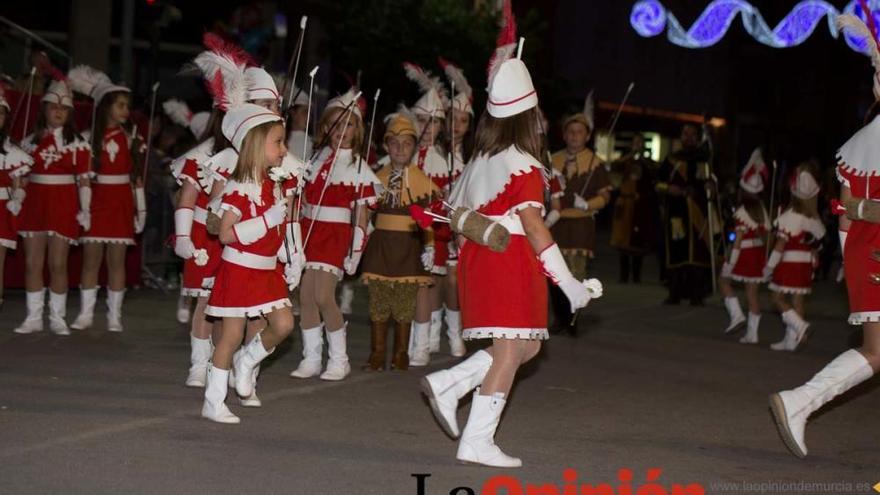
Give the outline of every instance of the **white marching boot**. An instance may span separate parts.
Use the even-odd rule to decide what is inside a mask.
[[[494,436],[506,402],[502,393],[497,393],[490,396],[479,395],[479,388],[473,396],[469,419],[462,432],[456,457],[460,461],[494,467],[510,468],[522,466],[522,460],[506,455],[494,442]]]
[[[256,383],[259,375],[260,369],[259,363],[254,369],[252,373],[252,380],[254,384],[253,390],[249,397],[239,397],[240,405],[244,407],[252,407],[256,408],[261,407],[262,404],[256,392]]]
[[[734,296],[724,298],[724,304],[727,310],[730,319],[730,323],[725,330],[724,335],[730,333],[737,329],[741,325],[746,322],[746,318],[743,312],[738,298]]]
[[[421,379],[421,384],[423,391],[427,397],[433,413],[439,424],[448,435],[454,439],[459,437],[460,433],[456,415],[459,400],[481,384],[493,361],[492,355],[482,349],[454,367],[429,374]]]
[[[189,322],[191,315],[190,303],[190,298],[186,296],[180,295],[178,299],[178,303],[177,307],[176,316],[177,321],[182,324]]]
[[[108,290],[107,293],[107,304],[108,310],[107,317],[108,325],[107,330],[111,332],[123,332],[123,327],[121,323],[121,310],[125,292],[125,290],[118,291]]]
[[[262,360],[274,351],[274,348],[270,349],[266,349],[263,345],[260,332],[253,339],[233,355],[233,368],[235,388],[238,395],[246,398],[251,396],[254,390],[255,382],[255,375],[254,370]]]
[[[328,344],[328,360],[326,370],[320,375],[320,379],[330,381],[341,381],[349,375],[351,370],[349,360],[347,354],[347,345],[346,338],[347,323],[340,330],[326,332]]]
[[[44,327],[43,319],[43,315],[45,303],[45,288],[39,290],[26,292],[26,298],[27,314],[25,319],[20,326],[14,329],[14,333],[19,334],[28,334],[43,331]]]
[[[443,309],[439,309],[432,312],[431,317],[429,337],[429,353],[436,353],[440,351],[440,343],[443,318]]]
[[[412,329],[412,344],[413,348],[410,356],[409,367],[418,367],[427,366],[430,361],[429,343],[431,322],[413,322]]]
[[[773,394],[769,397],[771,410],[783,441],[792,453],[799,458],[805,458],[808,452],[804,437],[805,426],[809,415],[837,396],[871,377],[874,373],[869,363],[860,352],[851,349],[837,357],[805,384],[797,388]]]
[[[206,418],[219,423],[230,424],[236,424],[240,423],[240,418],[234,415],[228,408],[225,403],[225,399],[227,394],[227,385],[229,370],[225,370],[212,366],[207,377],[207,384],[205,390],[205,399],[201,413],[202,417]]]
[[[739,339],[739,342],[743,344],[758,344],[758,331],[761,315],[749,312],[748,316],[747,329],[746,333],[743,337]]]
[[[466,347],[461,335],[461,315],[460,311],[449,310],[447,307],[446,312],[447,335],[449,340],[450,350],[450,354],[455,357],[463,357],[466,353]]]
[[[62,336],[70,335],[70,331],[65,321],[66,309],[67,293],[58,294],[49,290],[49,326],[51,331],[57,335]]]
[[[303,358],[296,369],[290,373],[290,377],[301,378],[309,378],[320,375],[321,371],[323,347],[323,336],[322,334],[323,326],[317,326],[317,327],[301,330],[303,342]]]
[[[780,341],[770,345],[772,350],[781,351],[796,351],[804,342],[808,334],[809,324],[805,321],[792,309],[782,312],[782,319],[785,325],[785,337]]]
[[[213,353],[213,348],[211,339],[199,339],[190,334],[191,340],[191,366],[185,384],[189,387],[205,387],[208,373],[209,363]]]
[[[88,289],[80,289],[81,305],[81,309],[79,314],[75,320],[70,326],[71,329],[78,330],[84,330],[90,328],[93,324],[93,320],[97,294],[99,287]]]
[[[352,313],[352,306],[354,295],[354,291],[351,283],[345,283],[341,284],[340,295],[340,310],[343,314],[347,315]]]

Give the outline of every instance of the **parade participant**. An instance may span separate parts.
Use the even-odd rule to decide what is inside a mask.
[[[679,304],[682,298],[687,298],[692,306],[700,306],[710,290],[711,284],[710,255],[714,232],[709,232],[707,188],[711,179],[708,161],[709,157],[707,150],[700,143],[700,130],[694,124],[685,124],[682,129],[680,139],[682,147],[668,156],[659,169],[657,189],[663,202],[664,212],[664,235],[667,273],[669,281],[669,294],[664,304]],[[713,219],[715,228],[719,227],[719,220]]]
[[[22,183],[22,177],[29,172],[34,160],[23,150],[12,143],[8,136],[11,108],[6,98],[4,89],[0,85],[0,306],[3,302],[3,276],[7,249],[17,249],[17,223],[23,200],[26,196]]]
[[[44,286],[44,265],[48,262],[50,283],[49,292],[49,328],[58,335],[69,335],[69,329],[65,321],[68,284],[68,262],[70,245],[78,244],[81,228],[87,230],[90,225],[90,212],[91,191],[89,177],[89,144],[74,131],[72,94],[66,80],[53,79],[41,100],[42,104],[34,132],[22,141],[21,146],[34,160],[31,171],[26,178],[25,196],[20,215],[19,233],[23,238],[25,254],[27,315],[25,321],[13,331],[22,335],[43,330]]]
[[[91,221],[80,240],[83,244],[83,262],[80,288],[81,300],[80,313],[70,327],[79,331],[92,327],[98,289],[98,277],[102,262],[106,260],[107,272],[107,331],[122,332],[121,313],[126,284],[125,260],[127,247],[135,244],[134,235],[142,232],[146,221],[146,205],[142,175],[144,163],[145,141],[129,121],[131,93],[129,88],[113,84],[107,75],[88,66],[77,66],[68,73],[68,80],[72,89],[91,98],[94,106],[92,130],[83,133],[83,138],[91,144],[92,197],[89,210]]]
[[[390,318],[395,321],[391,369],[407,370],[409,365],[408,352],[410,329],[415,313],[418,288],[431,283],[432,258],[425,255],[434,242],[432,230],[422,231],[410,215],[409,206],[416,204],[426,208],[438,190],[433,182],[412,163],[418,137],[414,116],[402,107],[398,112],[389,116],[384,137],[384,147],[390,161],[376,174],[382,185],[376,208],[375,229],[370,236],[362,262],[362,279],[368,288],[371,331],[371,352],[367,363],[363,369],[367,371],[381,371],[385,369],[386,357],[386,340]]]
[[[586,277],[589,261],[594,257],[595,245],[595,215],[608,204],[610,199],[611,183],[604,164],[587,145],[595,126],[591,103],[592,98],[588,96],[583,111],[569,116],[563,121],[562,130],[566,148],[552,155],[552,167],[562,187],[562,196],[552,202],[552,209],[559,209],[558,221],[551,225],[550,230],[575,278],[580,280]],[[576,335],[576,323],[571,316],[571,312],[566,295],[556,288],[550,288],[555,318],[554,331],[566,331],[572,335]]]
[[[763,270],[763,276],[771,281],[768,286],[772,293],[772,298],[780,313],[785,327],[785,334],[783,340],[770,345],[773,350],[795,351],[806,340],[809,324],[804,319],[805,314],[804,301],[806,295],[810,294],[816,257],[816,247],[825,234],[825,228],[818,216],[817,199],[820,189],[816,179],[818,168],[815,163],[806,162],[798,166],[791,178],[791,204],[774,223],[776,230],[776,242]],[[791,302],[786,300],[786,294],[791,296]]]
[[[847,350],[832,361],[802,386],[770,395],[770,404],[778,429],[785,444],[794,455],[803,458],[808,454],[804,436],[808,417],[835,397],[871,378],[880,367],[880,303],[877,286],[880,276],[877,272],[875,252],[880,246],[880,217],[875,207],[880,199],[880,184],[877,158],[880,154],[880,120],[875,116],[870,123],[859,131],[842,146],[838,153],[838,176],[841,183],[841,200],[845,206],[846,216],[840,218],[840,243],[843,254],[850,308],[849,323],[863,327],[863,342],[860,348]],[[838,26],[863,39],[876,71],[880,71],[880,54],[875,37],[862,21],[852,15],[838,17]],[[880,73],[875,73],[873,87],[875,99],[880,100]],[[865,14],[872,19],[871,11]]]
[[[294,156],[302,160],[310,157],[312,153],[313,142],[312,137],[308,132],[306,125],[308,118],[308,94],[294,86],[291,93],[295,95],[295,99],[288,110],[288,130],[287,147],[290,153]]]
[[[559,249],[543,222],[545,179],[541,161],[536,157],[541,151],[535,124],[538,99],[527,68],[519,58],[510,57],[515,49],[515,29],[509,2],[504,2],[506,24],[489,67],[489,91],[487,108],[477,127],[474,158],[454,187],[449,201],[455,207],[471,208],[502,223],[511,232],[509,246],[500,254],[472,241],[463,241],[458,268],[464,339],[492,338],[492,345],[451,368],[427,375],[421,383],[436,418],[446,432],[454,438],[459,436],[456,415],[457,401],[475,389],[467,423],[461,433],[457,457],[460,461],[496,467],[520,467],[522,460],[506,455],[494,442],[494,436],[518,367],[538,355],[541,340],[548,338],[546,275],[563,288],[574,309],[584,307],[591,297],[586,285],[572,277]]]
[[[460,68],[440,58],[440,63],[456,91],[451,102],[451,107],[447,114],[452,152],[453,182],[471,159],[473,148],[473,92],[471,87]],[[445,303],[445,319],[450,346],[450,354],[455,357],[465,356],[466,349],[460,337],[461,331],[461,315],[458,300],[457,265],[458,259],[458,247],[451,235],[448,245],[447,273],[443,296]],[[431,349],[435,348],[434,338],[430,341]],[[436,344],[439,348],[439,331],[437,332]],[[441,227],[441,237],[445,233]]]
[[[225,405],[230,366],[234,366],[234,381],[236,392],[242,397],[252,396],[256,378],[255,369],[293,329],[294,321],[287,295],[286,271],[279,262],[279,251],[283,251],[288,202],[269,175],[269,168],[280,166],[286,154],[283,121],[277,113],[236,98],[235,92],[229,89],[224,97],[227,107],[222,126],[224,135],[238,153],[238,161],[224,189],[221,207],[222,215],[218,238],[225,246],[205,313],[210,316],[222,318],[222,329],[215,344],[201,416],[216,422],[234,424],[240,421]],[[268,324],[232,357],[241,344],[248,319],[267,319]]]
[[[739,182],[739,194],[740,204],[734,213],[736,237],[730,254],[722,267],[719,285],[730,320],[724,334],[732,332],[742,324],[747,322],[747,332],[739,341],[744,344],[758,344],[758,331],[761,315],[761,309],[758,293],[760,284],[764,281],[763,270],[766,260],[765,239],[770,229],[769,217],[760,196],[768,179],[768,170],[759,147],[752,154],[748,163],[742,172]],[[744,315],[739,301],[732,286],[732,281],[744,283],[749,312],[748,318]]]
[[[357,95],[353,87],[347,93],[331,100],[319,121],[317,142],[327,142],[306,173],[302,204],[302,227],[306,263],[300,286],[300,306],[303,343],[303,359],[290,376],[298,378],[307,378],[319,375],[321,379],[335,381],[344,379],[351,372],[346,347],[346,324],[335,298],[335,288],[345,272],[352,275],[356,272],[367,241],[367,207],[376,201],[375,186],[380,183],[358,152],[364,140],[363,108],[355,99]],[[329,358],[325,371],[321,373],[324,331],[327,337]]]
[[[621,159],[612,164],[612,173],[619,175],[621,179],[618,194],[615,200],[610,244],[619,251],[620,265],[620,282],[625,283],[630,282],[641,283],[642,258],[651,252],[656,234],[655,219],[658,204],[654,185],[658,164],[645,155],[644,137],[638,133],[633,136],[631,151]]]

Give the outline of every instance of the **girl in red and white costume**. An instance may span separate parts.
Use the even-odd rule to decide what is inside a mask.
[[[278,257],[283,248],[288,202],[269,175],[269,168],[280,166],[287,153],[282,119],[277,113],[250,103],[233,104],[240,99],[230,89],[224,97],[230,106],[223,120],[223,132],[239,155],[235,168],[225,187],[220,208],[222,214],[218,238],[225,245],[206,310],[207,315],[222,319],[222,329],[216,341],[206,388],[202,416],[215,422],[235,424],[241,421],[225,405],[231,365],[234,366],[234,386],[241,398],[253,395],[256,378],[256,368],[293,329],[294,322],[284,269]],[[269,323],[238,351],[249,319],[265,320]]]
[[[841,199],[846,208],[846,216],[840,219],[840,240],[843,253],[850,307],[849,324],[863,326],[863,342],[860,348],[847,350],[832,361],[802,386],[770,395],[770,404],[780,433],[788,449],[798,457],[805,457],[808,452],[804,437],[806,423],[810,415],[838,395],[871,378],[880,367],[880,300],[878,259],[873,255],[880,246],[880,215],[872,215],[872,221],[865,220],[865,205],[875,206],[880,198],[880,120],[875,115],[872,122],[856,133],[838,152],[838,177],[841,183]],[[870,30],[857,17],[845,15],[838,18],[838,25],[865,40],[875,68],[880,70],[880,51]],[[874,75],[873,91],[876,100],[880,100],[880,72]]]
[[[23,238],[26,261],[26,289],[27,315],[25,320],[14,332],[24,334],[41,331],[43,327],[43,313],[45,293],[43,273],[47,261],[50,275],[49,314],[50,330],[59,335],[70,335],[65,321],[68,284],[68,267],[69,247],[78,243],[81,228],[89,228],[91,192],[89,177],[90,146],[74,131],[72,94],[66,81],[57,79],[52,81],[42,99],[42,105],[34,133],[26,137],[21,144],[22,148],[31,155],[34,161],[31,171],[26,177],[26,194],[20,215],[19,233]]]
[[[506,60],[516,47],[508,20],[506,44],[497,50],[490,65],[488,111],[481,117],[476,134],[475,156],[453,189],[449,202],[455,207],[471,208],[499,222],[511,232],[510,242],[503,254],[466,240],[461,247],[459,263],[459,289],[465,339],[492,338],[492,345],[452,368],[427,375],[422,384],[436,418],[451,437],[457,438],[459,434],[455,412],[459,400],[476,388],[468,421],[461,434],[457,457],[461,461],[496,467],[520,467],[521,461],[502,452],[493,438],[518,368],[539,353],[541,340],[548,338],[547,323],[548,313],[546,275],[560,286],[575,309],[584,307],[591,297],[590,289],[572,276],[543,221],[545,183],[543,166],[538,158],[542,146],[535,130],[537,96],[527,68],[518,58]],[[510,20],[510,4],[505,2],[505,13]],[[601,285],[595,281],[597,294]]]
[[[747,333],[739,341],[744,344],[756,344],[758,340],[758,331],[761,315],[761,309],[758,293],[760,284],[764,282],[763,269],[766,262],[765,239],[770,227],[768,214],[762,203],[760,196],[768,179],[768,169],[758,148],[753,153],[740,178],[740,205],[734,213],[736,237],[729,257],[722,267],[719,285],[730,320],[724,334],[730,333],[747,321]],[[732,286],[732,281],[744,283],[749,312],[748,319],[744,315],[739,301]]]
[[[791,181],[791,206],[776,219],[776,244],[768,259],[763,272],[764,276],[770,280],[769,288],[772,292],[772,298],[780,312],[785,326],[785,335],[782,340],[771,345],[772,350],[796,351],[806,339],[809,325],[804,319],[804,298],[811,290],[817,243],[825,234],[826,230],[818,216],[817,207],[817,196],[820,190],[816,177],[817,166],[808,162],[797,167]],[[787,294],[792,296],[790,302],[785,299]]]
[[[98,275],[103,259],[107,260],[107,307],[108,331],[122,332],[121,311],[126,284],[125,277],[125,257],[127,247],[135,244],[134,235],[143,231],[146,217],[146,207],[142,175],[146,142],[129,123],[130,90],[122,86],[114,85],[106,75],[87,66],[77,66],[69,72],[68,79],[72,89],[93,99],[94,111],[93,131],[83,133],[83,138],[91,144],[92,197],[89,208],[91,223],[80,240],[83,244],[83,261],[81,281],[81,311],[70,328],[82,330],[92,327],[98,287]]]
[[[364,138],[363,111],[352,89],[345,94],[331,100],[319,121],[317,142],[322,142],[329,132],[328,145],[322,149],[306,173],[302,204],[302,235],[304,239],[305,267],[300,286],[300,309],[303,344],[303,358],[291,377],[307,378],[319,375],[321,379],[335,381],[344,379],[351,372],[346,347],[346,324],[335,298],[335,288],[345,272],[352,276],[356,271],[367,242],[368,207],[377,201],[375,186],[380,183],[364,159],[358,155]],[[321,372],[323,345],[322,329],[326,332],[329,357],[325,371]]]
[[[2,86],[0,86],[0,306],[3,302],[3,277],[6,253],[6,249],[17,249],[17,220],[25,194],[21,177],[30,171],[33,160],[25,151],[12,143],[7,134],[7,130],[10,119],[10,105],[6,99]]]

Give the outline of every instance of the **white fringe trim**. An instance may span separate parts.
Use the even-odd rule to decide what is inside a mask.
[[[35,237],[39,234],[45,234],[49,236],[59,237],[67,242],[72,245],[77,245],[79,244],[78,240],[73,239],[69,237],[62,235],[54,231],[19,231],[18,234],[22,237]]]
[[[475,328],[464,329],[462,333],[462,338],[466,340],[496,338],[511,339],[542,340],[549,340],[549,331],[545,328],[518,328],[496,327],[479,327]]]
[[[344,276],[343,270],[335,266],[326,263],[316,262],[307,262],[304,268],[309,269],[323,271],[331,273],[336,276],[340,280],[342,280]]]
[[[11,240],[3,238],[0,238],[0,246],[2,246],[11,249],[16,249],[17,247],[17,243],[15,240]]]
[[[79,242],[86,243],[107,243],[114,244],[135,245],[134,239],[130,238],[120,238],[98,237],[82,237]]]
[[[181,296],[188,297],[210,297],[211,291],[207,289],[202,289],[186,288],[182,287],[180,292]]]
[[[848,323],[851,325],[860,325],[864,323],[871,322],[880,322],[880,311],[873,311],[871,312],[859,312],[851,313],[848,318]]]
[[[256,317],[271,313],[279,309],[293,306],[289,298],[283,298],[260,305],[248,307],[219,307],[207,305],[204,314],[215,317]]]
[[[766,280],[762,277],[747,277],[734,274],[730,274],[730,279],[737,282],[746,283],[759,283],[757,284],[764,283]]]
[[[768,288],[772,291],[780,293],[791,294],[795,294],[806,295],[811,293],[811,288],[781,286],[773,282],[768,283]]]

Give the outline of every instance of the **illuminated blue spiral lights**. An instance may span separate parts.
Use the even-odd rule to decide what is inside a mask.
[[[745,0],[713,0],[689,29],[685,30],[675,16],[662,5],[659,0],[638,0],[633,7],[630,18],[631,25],[638,34],[644,37],[654,37],[666,30],[668,40],[674,44],[688,48],[704,48],[717,44],[723,37],[739,13],[745,30],[760,43],[777,48],[794,47],[804,42],[824,19],[832,36],[836,38],[839,34],[833,19],[841,13],[836,7],[823,0],[805,0],[799,3],[771,30],[758,10]],[[851,0],[841,12],[851,13],[865,21],[866,17],[857,0]],[[865,41],[845,33],[845,41],[854,50],[865,53]],[[868,4],[878,25],[880,25],[880,0],[868,0]]]

